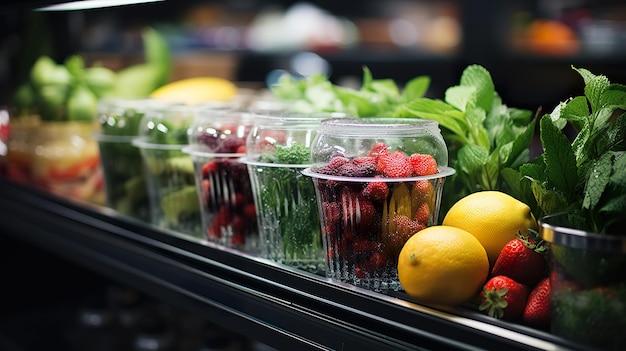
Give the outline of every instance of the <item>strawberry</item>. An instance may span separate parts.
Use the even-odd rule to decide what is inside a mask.
[[[380,173],[384,176],[391,178],[396,178],[411,177],[413,174],[413,170],[408,158],[402,151],[399,150],[393,153],[379,157],[377,168]]]
[[[424,225],[427,225],[430,218],[430,209],[428,203],[424,202],[419,205],[414,215],[414,220]]]
[[[547,244],[541,239],[536,231],[529,230],[531,237],[527,238],[519,233],[516,238],[511,240],[504,246],[495,262],[491,272],[491,276],[502,275],[507,276],[519,282],[529,286],[533,286],[545,276],[547,263],[545,256],[547,249]]]
[[[523,314],[529,294],[529,290],[527,286],[503,275],[499,275],[491,278],[484,284],[481,294],[481,303],[479,306],[479,310],[484,312],[494,318],[512,321],[518,320],[522,318]]]
[[[362,190],[361,194],[366,198],[375,201],[385,200],[389,194],[389,190],[388,186],[386,182],[379,182],[373,181],[375,182],[369,182],[366,187]]]
[[[536,285],[530,293],[523,314],[523,321],[530,326],[539,327],[547,327],[550,323],[551,314],[550,303],[551,284],[549,277],[545,277]]]
[[[387,234],[386,243],[389,247],[390,250],[394,255],[400,252],[405,243],[412,235],[425,228],[423,224],[411,219],[405,215],[396,214],[391,219],[391,221],[394,225],[395,230],[391,231]]]
[[[428,154],[413,154],[409,157],[409,161],[412,167],[414,175],[419,176],[423,176],[430,175],[438,173],[437,163],[433,156]]]
[[[217,171],[219,167],[218,163],[214,161],[209,161],[202,166],[202,174],[205,179],[208,175]]]
[[[376,143],[370,150],[368,154],[369,158],[370,157],[378,158],[380,156],[381,156],[389,154],[389,152],[386,144],[381,142],[382,143]]]

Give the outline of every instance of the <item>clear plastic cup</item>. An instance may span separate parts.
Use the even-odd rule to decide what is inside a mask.
[[[171,230],[194,237],[203,238],[201,227],[202,222],[199,202],[196,190],[194,167],[191,156],[182,150],[188,145],[189,128],[197,116],[201,106],[175,105],[148,111],[143,117],[139,126],[139,136],[133,140],[133,145],[139,149],[142,156],[150,206],[151,222],[159,227]]]
[[[245,155],[245,142],[254,122],[250,113],[241,110],[228,108],[224,109],[205,108],[199,111],[198,116],[189,129],[189,145],[182,150],[191,156],[193,162],[197,195],[199,199],[202,222],[202,232],[208,241],[224,247],[232,248],[253,254],[257,254],[258,233],[256,212],[250,179],[246,165],[239,160]]]
[[[134,99],[108,98],[100,101],[98,105],[98,115],[96,119],[95,136],[98,144],[105,183],[106,205],[124,215],[148,222],[150,221],[150,207],[141,154],[139,149],[132,145],[132,141],[139,135],[139,126],[142,118],[150,110],[172,105],[172,103],[148,99]]]
[[[315,186],[326,258],[326,277],[376,291],[402,290],[397,273],[397,261],[400,250],[409,237],[420,230],[437,223],[442,188],[446,177],[454,174],[454,169],[447,167],[447,149],[436,122],[412,119],[376,118],[323,120],[312,146],[312,165],[301,172],[313,179]]]
[[[283,264],[314,273],[324,273],[325,261],[315,189],[312,179],[302,175],[301,171],[310,166],[311,146],[323,118],[333,114],[305,114],[285,112],[266,112],[254,114],[255,124],[247,139],[246,156],[242,161],[247,164],[252,183],[252,187],[257,213],[259,232],[259,256]]]

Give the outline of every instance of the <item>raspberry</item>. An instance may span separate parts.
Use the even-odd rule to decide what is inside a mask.
[[[245,143],[244,139],[234,136],[231,135],[225,139],[221,141],[221,142],[216,148],[214,152],[217,153],[236,153],[239,147],[244,145]]]
[[[323,202],[322,205],[326,222],[328,225],[332,225],[336,224],[339,220],[341,215],[340,212],[340,208],[338,203],[334,202]]]
[[[432,155],[424,154],[413,154],[409,157],[409,161],[412,167],[414,174],[418,176],[423,176],[430,175],[438,173],[437,163]]]
[[[399,150],[389,155],[379,157],[379,160],[377,169],[384,176],[391,178],[398,178],[409,177],[413,175],[413,169],[409,160],[403,152]]]
[[[202,166],[202,174],[205,179],[208,175],[217,171],[219,167],[218,163],[214,161],[209,161]]]
[[[379,182],[373,181],[375,182],[369,182],[362,192],[362,195],[366,198],[374,201],[378,201],[386,199],[389,193],[389,189],[386,182]]]
[[[427,180],[418,180],[414,182],[412,196],[414,201],[418,203],[426,202],[431,203],[434,192],[433,184]]]
[[[414,215],[414,220],[421,224],[426,225],[427,225],[430,218],[430,209],[428,203],[424,202],[419,205],[419,206],[417,210]]]
[[[388,155],[389,153],[388,149],[386,144],[381,142],[382,143],[376,143],[370,150],[368,154],[368,156],[372,157],[377,158],[380,156]]]
[[[350,161],[348,158],[341,156],[336,156],[332,158],[328,164],[328,167],[332,169],[336,169],[345,164],[350,163]]]
[[[374,157],[368,156],[365,156],[361,157],[357,157],[352,160],[353,163],[357,165],[366,164],[371,164],[375,166],[376,162],[376,158]]]

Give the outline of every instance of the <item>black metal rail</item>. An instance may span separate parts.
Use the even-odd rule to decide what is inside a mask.
[[[121,216],[106,208],[72,202],[5,180],[0,180],[0,215],[3,225],[0,235],[10,235],[157,298],[196,312],[208,320],[234,330],[245,331],[248,336],[282,350],[460,350],[488,349],[493,350],[579,350],[583,348],[540,331],[514,324],[495,321],[475,312],[471,308],[443,309],[419,305],[401,293],[385,295],[334,282],[323,277],[292,269],[235,251],[224,249]]]

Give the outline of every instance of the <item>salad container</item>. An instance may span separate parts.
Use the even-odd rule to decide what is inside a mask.
[[[445,178],[455,172],[447,166],[448,158],[447,149],[436,122],[414,119],[380,118],[344,118],[322,120],[319,131],[312,144],[311,157],[311,166],[302,172],[314,180],[324,247],[327,277],[374,291],[401,290],[397,269],[397,260],[400,250],[409,237],[420,230],[437,223],[442,188]]]
[[[578,229],[570,225],[567,212],[543,217],[540,222],[542,238],[550,244],[549,265],[551,289],[551,330],[553,334],[589,346],[604,350],[626,350],[626,339],[623,334],[626,324],[626,237],[622,235],[613,235],[594,233]]]
[[[93,137],[93,127],[92,123],[63,121],[42,121],[32,132],[31,138],[32,146],[32,178],[34,183],[40,187],[56,195],[74,200],[90,202],[103,205],[105,201],[105,194],[103,177],[100,165],[100,155],[97,142]]]
[[[186,105],[173,105],[152,109],[146,112],[140,122],[139,129],[139,136],[133,140],[132,144],[138,148],[142,157],[150,207],[150,221],[156,226],[195,237],[201,238],[201,219],[199,203],[196,191],[193,162],[189,154],[182,152],[183,148],[188,145],[188,130],[195,117],[199,107]]]
[[[246,165],[239,160],[246,154],[246,139],[253,125],[253,117],[247,111],[229,108],[219,109],[209,107],[200,110],[197,117],[189,129],[189,145],[182,151],[190,155],[194,168],[197,197],[199,201],[202,221],[202,233],[210,243],[251,253],[257,254],[258,232],[256,214],[250,179]]]
[[[254,115],[255,124],[247,139],[246,156],[242,161],[247,164],[251,180],[257,214],[259,237],[259,256],[283,264],[315,273],[324,273],[325,257],[321,234],[315,187],[311,178],[303,175],[302,170],[310,166],[311,146],[323,117],[328,117],[332,114],[301,114],[285,112],[266,112]]]
[[[111,98],[101,100],[98,105],[98,112],[95,137],[97,141],[101,157],[101,163],[105,181],[106,201],[107,206],[124,215],[145,221],[150,221],[150,213],[148,196],[142,163],[141,151],[132,145],[132,141],[139,135],[139,127],[141,119],[150,109],[168,106],[172,104],[150,99],[133,99]]]
[[[10,128],[7,146],[7,178],[17,182],[28,184],[32,183],[32,166],[33,138],[34,132],[41,121],[38,115],[25,115],[11,118],[10,123]]]

